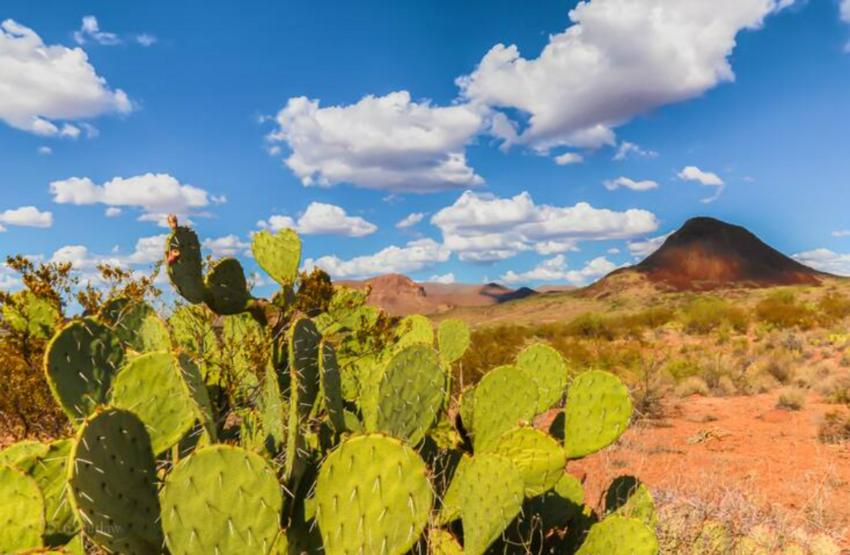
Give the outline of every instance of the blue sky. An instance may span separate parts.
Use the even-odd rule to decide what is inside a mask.
[[[162,215],[173,211],[192,221],[212,253],[239,255],[250,272],[257,268],[246,252],[253,231],[294,225],[304,237],[306,259],[343,279],[399,271],[420,280],[501,281],[511,284],[584,283],[646,254],[689,216],[708,215],[745,225],[780,250],[826,270],[850,274],[849,156],[850,123],[850,8],[832,0],[686,0],[592,0],[588,2],[493,0],[406,2],[256,2],[248,9],[225,1],[146,2],[6,0],[0,14],[0,166],[0,240],[2,255],[20,253],[73,262],[86,274],[101,259],[143,269],[162,252]],[[0,267],[0,288],[17,287],[11,272]]]

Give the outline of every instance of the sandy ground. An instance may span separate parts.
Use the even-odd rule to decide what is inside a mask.
[[[693,397],[668,404],[667,417],[660,421],[641,424],[630,429],[616,445],[601,453],[571,464],[568,470],[579,475],[587,475],[588,500],[598,499],[607,484],[617,475],[632,474],[643,480],[658,497],[674,495],[692,497],[696,502],[722,503],[723,498],[733,496],[770,514],[778,515],[790,525],[803,527],[813,532],[827,532],[850,549],[850,445],[825,445],[817,439],[818,426],[825,413],[836,408],[811,395],[802,411],[792,412],[775,409],[776,393],[749,397],[708,398]]]

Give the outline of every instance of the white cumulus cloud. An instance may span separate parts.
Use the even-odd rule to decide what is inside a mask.
[[[428,283],[447,284],[452,284],[456,282],[456,278],[454,273],[447,273],[440,275],[432,275],[427,281]]]
[[[451,255],[451,251],[443,245],[431,239],[423,239],[407,243],[404,247],[392,246],[384,249],[375,254],[356,257],[349,260],[343,260],[336,256],[325,256],[315,260],[311,259],[306,260],[304,264],[306,270],[310,271],[314,268],[320,268],[336,279],[360,279],[388,273],[399,273],[406,274],[427,269],[439,263],[446,262]]]
[[[591,0],[580,2],[569,14],[572,25],[552,37],[537,58],[524,58],[516,45],[497,44],[483,58],[473,73],[458,80],[464,98],[477,105],[521,111],[529,117],[523,133],[515,133],[517,126],[501,125],[505,142],[527,144],[544,151],[556,146],[593,147],[615,144],[615,128],[652,109],[697,97],[721,83],[733,81],[735,77],[729,59],[741,31],[759,28],[767,16],[792,3],[787,0],[642,0]]]
[[[688,166],[678,173],[679,180],[697,182],[703,186],[716,187],[716,193],[710,197],[701,200],[701,202],[708,204],[718,199],[722,193],[725,187],[725,182],[717,174],[710,172],[706,172],[695,166]]]
[[[399,229],[407,229],[414,226],[418,224],[425,218],[426,214],[424,213],[411,213],[403,219],[397,223],[395,227]]]
[[[276,117],[277,129],[266,137],[273,143],[286,143],[290,152],[284,162],[306,186],[316,185],[326,187],[344,183],[364,188],[401,192],[428,192],[477,186],[484,182],[466,163],[465,147],[482,125],[481,115],[465,106],[437,107],[428,101],[414,102],[405,90],[381,97],[367,96],[353,105],[320,107],[319,101],[303,97],[291,98]]]
[[[606,189],[613,191],[623,187],[635,191],[646,191],[658,188],[658,183],[652,180],[636,181],[627,177],[620,177],[613,180],[607,180],[603,183]]]
[[[655,158],[659,155],[657,152],[643,148],[638,144],[626,141],[620,142],[620,144],[613,158],[616,161],[622,161],[632,157]]]
[[[544,244],[540,252],[562,252],[573,249],[577,241],[624,239],[645,235],[656,230],[659,225],[656,216],[647,210],[632,209],[621,212],[596,208],[584,202],[571,207],[562,207],[535,204],[530,194],[526,191],[509,199],[467,191],[452,205],[441,210],[432,217],[431,223],[442,230],[444,243],[451,251],[459,253],[462,260],[473,262],[490,262],[511,258],[520,252],[532,249],[538,244]]]
[[[87,55],[81,48],[70,48],[59,45],[46,45],[33,30],[7,18],[0,26],[0,119],[12,127],[42,136],[79,136],[79,127],[60,122],[92,118],[109,113],[129,113],[134,108],[126,93],[120,89],[112,90],[89,62]]]
[[[556,157],[555,160],[556,164],[563,166],[578,164],[582,163],[584,160],[584,156],[580,154],[572,152],[568,152],[563,154]]]
[[[583,285],[594,279],[601,277],[617,269],[616,265],[603,257],[599,257],[592,260],[579,270],[570,270],[566,259],[563,254],[542,262],[535,268],[526,272],[520,273],[509,271],[501,276],[501,280],[510,284],[526,284],[536,282],[548,282],[563,281],[575,285]]]
[[[88,42],[93,42],[101,45],[110,46],[121,44],[121,40],[116,34],[101,30],[98,20],[95,16],[87,16],[83,17],[80,29],[74,33],[74,39],[78,44],[82,45]]]
[[[153,221],[166,228],[168,214],[175,214],[185,221],[193,215],[204,215],[198,210],[210,205],[210,196],[207,191],[190,185],[181,184],[177,179],[167,174],[147,174],[126,178],[116,177],[102,185],[95,184],[90,178],[73,178],[51,182],[50,189],[54,202],[62,204],[87,205],[102,204],[112,207],[136,207],[143,211],[139,221]]]
[[[205,239],[202,243],[202,247],[212,253],[214,257],[218,258],[225,257],[234,257],[246,252],[250,248],[250,244],[241,240],[238,236],[231,234],[222,237]]]
[[[274,215],[267,221],[258,221],[258,226],[263,229],[271,229],[276,231],[282,229],[291,228],[305,235],[336,235],[354,237],[362,237],[373,233],[378,230],[377,226],[358,216],[350,216],[342,207],[313,201],[297,221],[288,216]]]
[[[637,241],[630,241],[628,244],[628,252],[634,257],[642,259],[648,257],[661,247],[666,240],[671,234],[669,234]]]
[[[799,253],[791,257],[801,263],[818,270],[838,275],[846,276],[850,276],[850,254],[840,254],[825,248],[816,249]]]
[[[5,231],[3,225],[42,228],[48,228],[52,226],[53,222],[53,216],[51,212],[41,211],[33,206],[26,206],[15,209],[10,209],[0,212],[0,231]]]

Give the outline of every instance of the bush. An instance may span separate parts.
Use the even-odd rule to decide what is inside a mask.
[[[596,314],[588,313],[576,318],[569,323],[566,328],[566,333],[572,336],[588,339],[600,339],[613,340],[616,336],[616,331],[608,320]]]
[[[784,329],[797,327],[803,329],[810,329],[816,321],[816,314],[812,309],[798,302],[793,294],[789,292],[781,292],[769,296],[758,303],[755,310],[757,318],[767,324]]]
[[[850,298],[840,293],[832,292],[828,292],[818,300],[818,307],[827,320],[829,324],[833,324],[850,316]]]
[[[750,322],[745,311],[719,298],[699,298],[688,306],[683,312],[683,321],[686,332],[694,334],[705,334],[710,333],[724,324],[728,325],[738,333],[746,333]]]
[[[708,396],[710,392],[708,385],[703,378],[696,376],[691,376],[680,383],[676,389],[676,394],[680,397],[686,397],[694,395]]]
[[[777,408],[794,411],[799,411],[804,407],[806,398],[806,391],[800,388],[794,387],[788,387],[781,390],[777,403]]]
[[[829,444],[836,444],[850,441],[850,413],[842,411],[831,411],[825,415],[819,427],[818,436],[821,442]]]

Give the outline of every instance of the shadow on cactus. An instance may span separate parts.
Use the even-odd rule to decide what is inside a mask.
[[[366,304],[367,293],[334,286],[324,273],[299,274],[301,243],[295,231],[256,234],[252,251],[257,262],[280,287],[271,300],[254,297],[238,260],[203,261],[195,232],[174,220],[165,255],[168,275],[183,301],[167,321],[140,300],[125,296],[107,300],[98,314],[72,320],[57,331],[45,352],[45,373],[52,393],[76,429],[72,437],[46,445],[26,441],[0,452],[0,492],[18,502],[17,523],[0,534],[0,552],[20,553],[47,548],[73,550],[84,544],[114,553],[229,554],[434,554],[537,553],[654,555],[658,552],[652,496],[630,476],[612,484],[605,513],[597,515],[586,503],[581,481],[567,472],[569,461],[600,451],[617,440],[629,424],[633,409],[628,391],[614,375],[589,371],[571,380],[568,363],[554,349],[534,344],[457,395],[461,361],[470,347],[470,333],[463,321],[446,320],[437,329],[422,315],[395,320]],[[39,334],[51,311],[32,305],[26,328]],[[557,422],[551,433],[533,425],[544,414]]]

